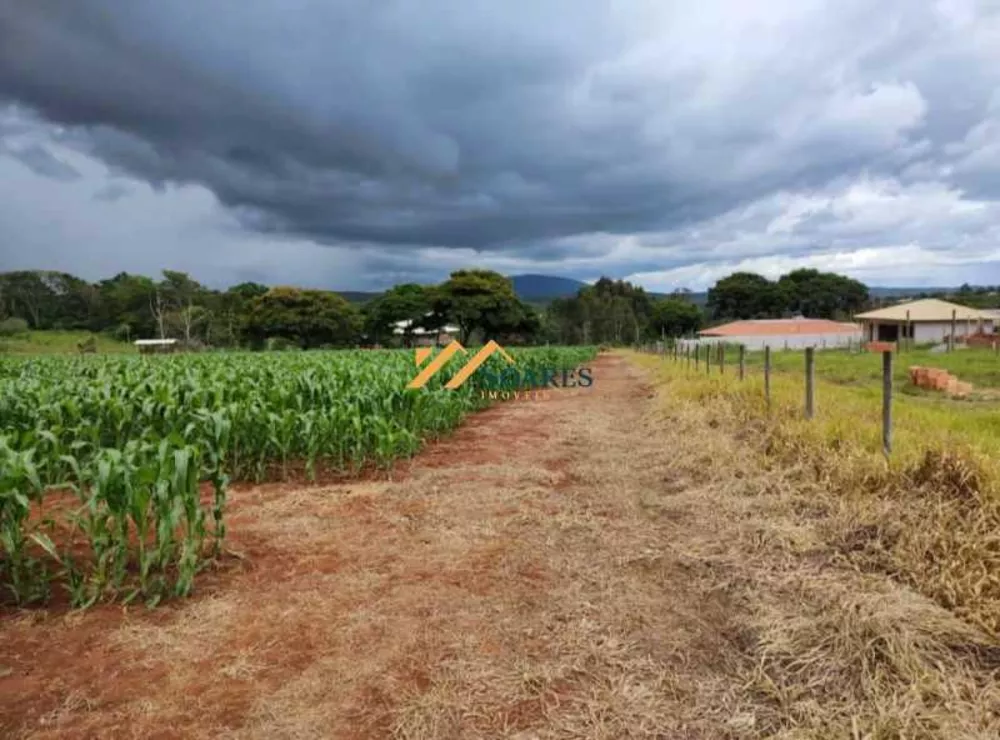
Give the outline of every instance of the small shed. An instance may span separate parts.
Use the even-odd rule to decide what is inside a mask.
[[[807,347],[826,348],[842,347],[861,342],[861,329],[858,325],[823,319],[813,319],[798,317],[789,319],[767,319],[738,321],[704,330],[699,333],[699,343],[708,344],[728,343],[741,344],[751,350],[760,350],[767,346],[777,349],[781,348],[798,349]]]
[[[169,353],[173,352],[177,349],[178,343],[177,339],[141,339],[134,342],[140,354]]]
[[[938,299],[922,299],[860,314],[855,317],[862,325],[866,341],[896,342],[902,339],[908,339],[918,342],[944,342],[951,335],[953,327],[956,338],[968,337],[976,334],[991,333],[995,331],[996,319],[988,312]]]

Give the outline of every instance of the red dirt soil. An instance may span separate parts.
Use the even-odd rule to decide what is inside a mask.
[[[355,480],[331,486],[291,484],[234,487],[230,497],[227,549],[233,554],[218,568],[200,576],[194,598],[165,604],[152,612],[141,606],[99,605],[83,612],[70,612],[61,604],[46,610],[4,610],[0,627],[0,735],[32,737],[206,737],[225,730],[254,734],[255,704],[334,655],[344,672],[377,656],[372,670],[336,690],[337,737],[381,737],[391,730],[392,707],[406,694],[428,690],[432,666],[451,657],[436,648],[433,632],[450,619],[445,603],[500,596],[504,608],[517,612],[544,599],[551,574],[543,553],[534,558],[504,537],[464,537],[455,525],[475,529],[501,528],[524,517],[540,520],[558,515],[565,502],[556,500],[575,486],[571,460],[587,451],[573,446],[557,423],[563,411],[580,411],[596,403],[629,403],[648,393],[620,375],[625,365],[605,357],[595,364],[595,373],[606,376],[604,394],[571,389],[539,401],[505,403],[478,414],[448,438],[431,443],[416,459],[402,462],[383,480]],[[490,657],[514,649],[508,640],[486,634],[465,647]],[[509,710],[519,726],[538,718],[538,697],[516,700]],[[476,504],[452,518],[444,510],[460,491],[475,491]],[[539,495],[516,501],[506,489],[538,488]],[[383,605],[401,601],[391,614],[379,614]],[[333,627],[354,622],[348,631]]]

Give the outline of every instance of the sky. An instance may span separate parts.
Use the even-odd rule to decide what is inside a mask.
[[[651,290],[704,289],[737,269],[776,277],[799,266],[836,271],[878,286],[1000,285],[1000,0],[697,0],[219,0],[199,4],[183,0],[0,0],[0,270],[52,268],[95,280],[123,271],[153,275],[175,268],[217,288],[245,281],[347,290],[377,290],[402,282],[434,282],[465,266],[593,280],[602,275],[628,279]]]

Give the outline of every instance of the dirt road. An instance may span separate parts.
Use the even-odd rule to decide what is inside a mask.
[[[549,400],[508,403],[473,417],[457,434],[429,448],[390,480],[320,487],[265,486],[234,491],[230,544],[244,559],[222,573],[209,574],[196,598],[157,609],[102,607],[80,614],[4,616],[0,629],[0,734],[5,737],[312,738],[704,738],[769,736],[802,697],[789,697],[757,663],[768,637],[763,625],[787,616],[821,619],[825,595],[855,590],[854,576],[830,576],[809,528],[777,519],[764,526],[759,502],[752,495],[728,504],[733,484],[764,495],[768,479],[740,456],[738,442],[722,440],[714,450],[686,433],[682,420],[665,418],[641,373],[618,357],[603,357],[595,364],[593,388],[553,393]],[[816,577],[816,594],[803,596],[804,572]],[[766,571],[772,586],[761,588],[753,573]]]

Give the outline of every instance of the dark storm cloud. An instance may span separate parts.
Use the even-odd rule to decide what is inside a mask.
[[[874,13],[869,0],[767,0],[763,3],[572,0],[521,2],[418,0],[256,0],[192,3],[185,0],[0,0],[0,98],[31,109],[53,124],[52,141],[100,159],[120,178],[137,177],[165,194],[174,183],[206,187],[250,231],[278,239],[294,237],[366,254],[351,266],[367,270],[361,282],[407,274],[436,279],[451,266],[481,261],[519,272],[536,264],[581,277],[666,270],[701,260],[729,260],[771,253],[805,254],[818,249],[900,243],[900,236],[939,245],[968,224],[942,209],[936,222],[853,218],[852,180],[890,178],[906,186],[940,182],[940,202],[950,202],[949,186],[986,199],[1000,196],[1000,98],[1000,41],[995,8],[975,0],[885,0]],[[789,236],[769,225],[787,219],[779,193],[828,196],[832,204],[797,219]],[[23,164],[54,177],[60,159],[31,140],[16,151]],[[0,137],[31,136],[22,119],[0,119]],[[96,199],[127,201],[127,193],[97,186]],[[254,275],[270,268],[256,264],[234,268]],[[741,212],[759,202],[758,215]]]
[[[82,137],[103,157],[155,182],[169,180],[205,183],[227,204],[262,210],[275,228],[329,239],[484,247],[596,230],[630,232],[710,214],[775,186],[782,179],[814,184],[845,168],[878,161],[922,115],[917,90],[846,90],[839,100],[811,78],[823,62],[802,51],[776,69],[763,70],[758,87],[711,93],[711,53],[727,53],[707,38],[706,64],[668,74],[656,67],[670,60],[673,16],[647,3],[632,3],[632,21],[597,2],[545,2],[526,4],[415,2],[282,2],[215,3],[48,0],[29,4],[8,2],[0,12],[0,93],[33,106],[60,123],[89,127]],[[886,55],[922,37],[932,16],[919,12],[886,42]],[[775,142],[770,128],[774,113],[802,119],[803,131],[790,130],[786,142]],[[853,18],[851,4],[828,32],[846,31]],[[659,36],[636,27],[643,17],[663,27]],[[888,14],[912,7],[896,1],[885,6]],[[873,124],[864,118],[877,111],[885,118]],[[793,101],[811,92],[797,112]]]
[[[69,181],[80,179],[80,173],[71,165],[63,161],[41,146],[36,144],[32,144],[22,148],[8,147],[5,152],[36,173],[56,180]],[[0,143],[0,151],[5,150]]]

